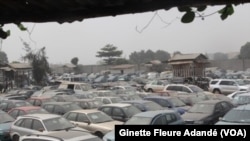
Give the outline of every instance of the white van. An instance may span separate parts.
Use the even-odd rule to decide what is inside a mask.
[[[91,85],[87,83],[78,82],[74,82],[64,81],[58,86],[58,89],[70,89],[75,90],[73,91],[77,94],[82,94],[84,92],[88,91],[92,89]]]

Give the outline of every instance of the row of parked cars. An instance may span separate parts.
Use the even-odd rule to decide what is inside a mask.
[[[224,95],[205,92],[194,93],[182,92],[182,93],[171,91],[155,93],[149,92],[133,92],[127,93],[127,89],[118,93],[114,89],[104,90],[89,90],[82,93],[75,93],[71,91],[62,90],[55,87],[47,88],[35,90],[33,94],[18,94],[22,91],[17,91],[16,94],[5,94],[2,98],[0,105],[1,113],[7,118],[0,118],[0,125],[3,130],[3,135],[1,141],[5,140],[18,141],[27,141],[46,138],[53,136],[57,140],[61,138],[68,140],[78,137],[78,134],[83,136],[74,140],[84,140],[87,136],[96,141],[101,140],[109,141],[114,140],[114,125],[121,125],[182,125],[186,124],[197,125],[218,124],[218,122],[225,121],[224,115],[236,107],[230,98]],[[76,136],[66,137],[67,134],[74,134]],[[2,128],[3,125],[7,128]],[[21,97],[25,95],[27,97]]]

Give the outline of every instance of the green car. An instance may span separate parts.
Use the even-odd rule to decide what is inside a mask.
[[[0,111],[0,141],[11,141],[9,132],[10,130],[11,125],[12,123],[15,119],[9,115],[5,112],[4,111]]]

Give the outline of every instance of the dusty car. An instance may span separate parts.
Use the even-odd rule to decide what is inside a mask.
[[[115,125],[119,125],[124,123],[119,121],[114,120],[109,116],[103,112],[95,109],[96,110],[76,110],[68,112],[62,116],[67,119],[79,127],[83,128],[90,131],[91,132],[101,138],[108,132],[114,129]]]
[[[195,125],[193,124],[200,125],[213,125],[217,122],[218,122],[220,117],[222,117],[230,110],[234,107],[234,104],[228,101],[218,100],[205,100],[207,101],[202,101],[197,103],[194,105],[186,112],[182,115],[181,115],[184,120],[185,120],[186,124]]]

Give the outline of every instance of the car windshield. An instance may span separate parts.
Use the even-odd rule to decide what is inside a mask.
[[[95,101],[91,101],[87,102],[89,106],[89,108],[97,108],[103,104],[99,101],[97,100],[93,100]]]
[[[32,114],[39,113],[44,114],[48,114],[49,112],[42,108],[38,108],[40,109],[33,109],[28,111],[28,114]]]
[[[151,111],[152,110],[160,110],[164,108],[158,104],[154,102],[150,102],[152,101],[148,102],[145,102],[145,105],[146,109]]]
[[[214,109],[214,105],[212,104],[198,103],[195,104],[195,105],[190,108],[188,112],[191,113],[212,113]]]
[[[203,89],[200,88],[196,86],[189,86],[190,89],[195,93],[203,92]]]
[[[119,97],[114,97],[109,99],[113,102],[111,103],[118,103],[122,101],[123,100]]]
[[[170,98],[169,100],[173,103],[174,107],[182,107],[187,105],[184,103],[184,102],[177,98]]]
[[[62,117],[57,117],[55,118],[47,119],[43,121],[45,126],[48,131],[52,131],[61,130],[73,128],[75,127],[74,124],[73,124],[66,119]]]
[[[31,104],[25,101],[21,101],[23,102],[15,102],[15,106],[17,107],[26,106],[33,106]]]
[[[128,106],[126,107],[122,107],[123,110],[124,108],[124,110],[128,116],[129,117],[131,117],[136,114],[141,112],[142,111],[137,108],[133,106]]]
[[[9,122],[13,122],[15,119],[6,113],[2,112],[0,112],[0,124]]]
[[[233,109],[229,111],[222,119],[223,121],[232,122],[246,122],[250,123],[250,111],[248,110],[241,110]]]
[[[151,122],[152,118],[146,117],[132,116],[134,117],[132,117],[127,121],[123,124],[127,125],[149,125]]]
[[[95,113],[91,113],[87,114],[87,115],[93,124],[94,123],[102,123],[112,121],[114,120],[109,116],[106,114],[102,112],[93,112]]]
[[[69,111],[83,109],[81,107],[74,103],[70,103],[72,104],[66,104],[62,105],[66,111]]]

